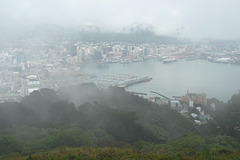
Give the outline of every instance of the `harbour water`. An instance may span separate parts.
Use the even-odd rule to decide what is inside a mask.
[[[206,60],[195,60],[193,61],[179,60],[176,62],[165,64],[161,61],[157,60],[149,60],[140,62],[124,64],[112,63],[114,64],[90,64],[84,68],[85,73],[93,74],[100,78],[104,74],[117,73],[122,74],[126,74],[140,76],[148,76],[153,78],[151,81],[137,84],[127,87],[126,90],[129,91],[147,93],[149,98],[151,96],[157,96],[149,92],[151,91],[155,91],[160,93],[171,98],[174,96],[181,96],[185,95],[188,91],[194,93],[206,93],[208,98],[214,97],[222,101],[227,102],[231,97],[234,93],[238,93],[240,88],[240,65],[224,64],[216,63],[212,63]]]

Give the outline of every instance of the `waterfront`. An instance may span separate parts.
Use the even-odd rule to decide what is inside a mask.
[[[195,60],[193,61],[179,60],[176,62],[167,64],[163,64],[162,61],[153,60],[146,61],[126,64],[120,64],[116,63],[112,64],[90,64],[84,68],[85,73],[93,74],[100,78],[104,74],[117,73],[134,75],[139,76],[148,76],[153,78],[150,82],[142,83],[137,84],[126,88],[127,91],[131,91],[147,93],[149,97],[150,96],[155,96],[149,92],[152,91],[156,91],[160,93],[170,97],[175,96],[183,96],[187,91],[197,93],[206,93],[208,98],[214,97],[222,101],[227,102],[233,94],[238,92],[240,88],[240,65],[223,64],[217,63],[212,63],[208,61],[204,60]]]

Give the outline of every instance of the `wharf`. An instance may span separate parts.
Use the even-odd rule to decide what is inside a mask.
[[[102,78],[98,80],[98,86],[102,88],[108,88],[110,86],[115,86],[124,88],[131,85],[138,83],[150,81],[153,78],[146,76],[136,76],[121,74],[104,74]]]

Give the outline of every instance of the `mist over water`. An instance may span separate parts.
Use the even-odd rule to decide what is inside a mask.
[[[222,101],[227,102],[231,97],[234,93],[238,93],[240,86],[240,66],[238,65],[212,63],[205,60],[197,60],[193,61],[179,60],[176,63],[164,64],[160,61],[156,60],[150,60],[136,63],[124,64],[107,64],[103,66],[99,66],[98,64],[91,64],[84,68],[85,72],[97,75],[99,78],[104,74],[114,73],[134,75],[142,76],[143,75],[149,76],[153,78],[150,82],[136,84],[132,86],[126,88],[127,91],[131,91],[147,93],[148,97],[156,95],[150,93],[150,91],[156,91],[169,97],[176,96],[181,96],[185,95],[188,91],[192,93],[206,93],[208,98],[214,97]]]

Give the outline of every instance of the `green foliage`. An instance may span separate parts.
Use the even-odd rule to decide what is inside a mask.
[[[175,111],[167,107],[162,107],[147,100],[129,93],[122,88],[112,87],[106,90],[101,90],[92,84],[85,84],[81,86],[74,86],[67,88],[61,88],[57,94],[54,90],[46,89],[32,92],[29,96],[24,97],[20,103],[15,103],[9,102],[0,104],[0,137],[3,144],[9,142],[9,150],[1,148],[2,154],[6,154],[14,152],[31,153],[35,151],[47,150],[53,148],[61,146],[75,147],[88,146],[94,147],[123,146],[137,142],[142,140],[151,143],[161,143],[166,142],[168,138],[183,136],[196,130],[195,125]],[[9,141],[5,142],[3,138],[1,138],[7,136]]]
[[[235,149],[239,148],[239,143],[234,138],[226,136],[208,137],[203,137],[196,135],[189,135],[189,136],[169,142],[166,144],[162,145],[159,147],[164,153],[185,159],[236,159],[240,158],[240,151]]]
[[[8,135],[3,135],[5,136],[1,136],[0,139],[0,154],[7,154],[15,152],[21,152],[22,144],[20,140],[20,138],[19,140],[16,136]]]
[[[9,160],[21,160],[25,159],[34,160],[44,159],[49,160],[56,160],[60,159],[65,160],[87,160],[85,159],[94,160],[113,160],[111,159],[120,160],[124,160],[128,159],[133,160],[143,160],[147,159],[156,160],[201,160],[203,159],[210,160],[214,159],[219,160],[228,160],[230,159],[237,160],[240,158],[240,154],[238,150],[226,148],[214,148],[210,145],[208,145],[205,139],[195,135],[191,135],[182,139],[176,140],[176,143],[170,142],[164,145],[159,146],[159,149],[150,151],[142,150],[137,150],[131,147],[129,148],[91,148],[87,147],[81,148],[58,148],[54,150],[30,155],[25,157],[14,156],[6,158]],[[191,141],[196,138],[198,139],[191,143]],[[203,148],[199,148],[200,145]]]
[[[236,94],[234,94],[228,102],[229,103],[219,105],[216,110],[214,119],[215,119],[216,122],[219,129],[218,129],[220,134],[225,134],[230,136],[239,137],[240,133],[240,116],[239,118],[240,110],[240,93]]]
[[[68,126],[53,128],[48,128],[46,129],[42,128],[38,128],[23,126],[15,126],[10,128],[2,129],[0,132],[0,155],[7,154],[17,152],[27,154],[39,151],[47,150],[61,146],[75,147],[88,146],[94,147],[97,146],[108,146],[113,145],[114,139],[103,130],[96,130],[84,131],[77,125]]]
[[[113,146],[115,142],[114,138],[105,131],[106,130],[100,129],[95,129],[91,131],[89,131],[91,135],[95,137],[95,139],[97,146],[102,147]]]
[[[9,127],[13,125],[23,125],[44,128],[52,128],[60,126],[68,125],[72,123],[76,123],[80,125],[83,130],[103,129],[115,139],[123,142],[132,143],[141,139],[154,142],[163,142],[169,137],[176,137],[185,135],[195,130],[196,132],[196,127],[188,120],[175,111],[167,107],[160,107],[160,106],[140,97],[132,95],[124,90],[124,89],[113,87],[106,90],[99,90],[94,84],[85,84],[81,86],[74,86],[67,88],[61,88],[57,95],[55,91],[48,89],[44,89],[32,92],[29,96],[24,97],[20,103],[5,103],[0,105],[0,128]],[[76,108],[75,105],[81,105]]]
[[[227,104],[220,103],[215,112],[211,113],[214,119],[209,121],[207,125],[203,125],[198,127],[192,122],[167,106],[160,106],[145,99],[131,94],[127,92],[122,88],[112,87],[106,90],[101,90],[92,84],[87,84],[80,86],[75,86],[60,89],[57,93],[53,90],[45,89],[39,91],[35,91],[28,96],[24,97],[20,103],[7,102],[0,105],[0,155],[8,155],[15,152],[25,154],[48,150],[59,147],[118,147],[127,148],[124,152],[120,149],[109,148],[107,149],[81,149],[77,154],[69,152],[62,148],[57,155],[44,154],[45,159],[201,159],[219,159],[220,155],[225,159],[230,158],[233,156],[239,157],[238,149],[240,148],[239,142],[238,129],[240,122],[239,116],[240,110],[240,95],[234,95]],[[34,154],[28,157],[28,159],[39,159]],[[206,137],[197,136],[198,132]],[[127,147],[132,144],[134,147]]]
[[[85,132],[80,128],[75,127],[73,128],[62,128],[56,129],[51,132],[52,135],[54,135],[53,139],[50,143],[50,146],[54,147],[52,148],[59,146],[68,146],[72,147],[87,146],[95,146],[95,142],[94,141],[89,133]]]

